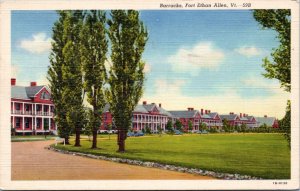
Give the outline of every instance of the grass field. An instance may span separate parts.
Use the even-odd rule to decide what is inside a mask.
[[[281,134],[252,134],[211,134],[207,135],[191,134],[175,136],[166,135],[160,136],[129,137],[126,141],[126,153],[117,153],[116,137],[114,134],[109,141],[108,136],[102,136],[98,140],[98,145],[99,149],[90,149],[91,143],[86,139],[81,140],[82,147],[75,147],[72,145],[64,146],[59,144],[57,148],[79,152],[90,153],[98,155],[112,156],[116,157],[134,159],[164,163],[187,167],[198,168],[206,170],[211,170],[217,172],[236,173],[264,178],[265,179],[290,179],[290,153],[286,141]],[[75,141],[71,139],[71,144]]]

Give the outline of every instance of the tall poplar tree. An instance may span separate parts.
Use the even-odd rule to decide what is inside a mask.
[[[110,104],[110,110],[114,117],[115,124],[118,130],[118,137],[117,141],[119,147],[118,152],[125,152],[125,141],[128,129],[131,127],[131,123],[132,113],[134,109],[141,97],[143,92],[144,79],[144,75],[143,71],[145,63],[142,60],[142,56],[146,43],[148,35],[147,31],[139,18],[139,12],[134,10],[111,10],[111,18],[108,22],[109,28],[109,37],[111,41],[111,57],[112,65],[110,69],[108,82],[110,87],[107,91],[107,99]]]
[[[58,135],[63,138],[65,138],[65,143],[69,145],[69,137],[71,133],[71,129],[68,125],[67,121],[66,110],[67,109],[65,101],[63,98],[63,90],[65,85],[63,78],[63,74],[62,67],[64,63],[63,49],[66,43],[66,39],[63,38],[64,28],[64,23],[66,19],[67,15],[65,11],[58,11],[59,16],[59,20],[55,22],[52,29],[53,33],[52,38],[52,46],[50,56],[50,66],[48,69],[48,74],[47,78],[49,82],[49,87],[51,91],[51,97],[55,107],[54,114],[55,112],[55,122],[58,128]]]
[[[85,120],[84,119],[83,94],[83,78],[81,70],[80,51],[80,32],[82,25],[82,11],[67,11],[66,18],[64,22],[64,30],[63,39],[67,42],[63,49],[63,57],[65,62],[62,68],[63,76],[63,80],[65,84],[63,91],[63,97],[67,107],[68,108],[66,113],[67,117],[68,124],[75,132],[75,146],[80,146],[80,136],[81,130],[84,125]]]
[[[93,136],[92,147],[90,148],[97,148],[97,132],[101,124],[102,119],[102,115],[103,109],[105,105],[104,94],[104,86],[106,82],[107,76],[105,66],[106,57],[108,46],[108,42],[106,36],[106,31],[105,27],[106,21],[105,11],[100,11],[93,10],[84,12],[84,21],[82,29],[80,34],[81,42],[81,59],[83,68],[84,78],[84,88],[87,94],[87,99],[88,103],[92,106],[92,110],[88,113],[89,117],[89,128],[91,128]]]

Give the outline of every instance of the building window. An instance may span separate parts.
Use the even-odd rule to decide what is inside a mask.
[[[27,104],[25,104],[25,111],[29,111],[29,105]]]
[[[39,118],[37,118],[37,125],[36,123],[37,128],[40,128],[40,122],[41,122]]]
[[[21,105],[20,103],[16,103],[15,106],[16,110],[20,110],[20,106],[21,108],[20,104]]]
[[[36,109],[37,111],[41,111],[41,105],[36,105]]]
[[[48,112],[48,106],[44,106],[44,112]]]
[[[20,126],[20,120],[21,122],[20,118],[15,118],[16,120],[16,128],[19,128]]]
[[[25,128],[29,128],[29,119],[27,118],[25,118]]]

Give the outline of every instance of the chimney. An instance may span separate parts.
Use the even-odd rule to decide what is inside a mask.
[[[11,86],[15,86],[16,84],[16,78],[11,78]]]
[[[242,113],[240,113],[240,117],[242,117]]]
[[[143,101],[143,105],[146,105],[147,103],[147,101]]]
[[[211,113],[211,110],[208,110],[208,113]]]
[[[192,112],[194,109],[194,108],[190,108]]]
[[[192,110],[190,109],[192,108],[187,108],[188,111]]]
[[[203,115],[203,109],[201,109],[201,115]]]
[[[246,114],[244,112],[243,117],[246,117]]]
[[[159,107],[161,108],[161,103],[159,103]]]
[[[264,115],[265,118],[267,118],[267,115]]]
[[[36,82],[32,82],[31,81],[30,86],[37,86],[37,83]]]
[[[205,110],[205,114],[207,114],[207,112],[209,111]]]
[[[153,105],[156,103],[151,103]]]

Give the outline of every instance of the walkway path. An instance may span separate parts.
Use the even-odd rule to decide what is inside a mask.
[[[142,180],[184,180],[207,179],[214,179],[210,177],[177,172],[159,169],[143,167],[100,160],[58,153],[43,148],[55,142],[51,140],[49,141],[19,142],[12,142],[12,180],[127,180],[137,179]]]

